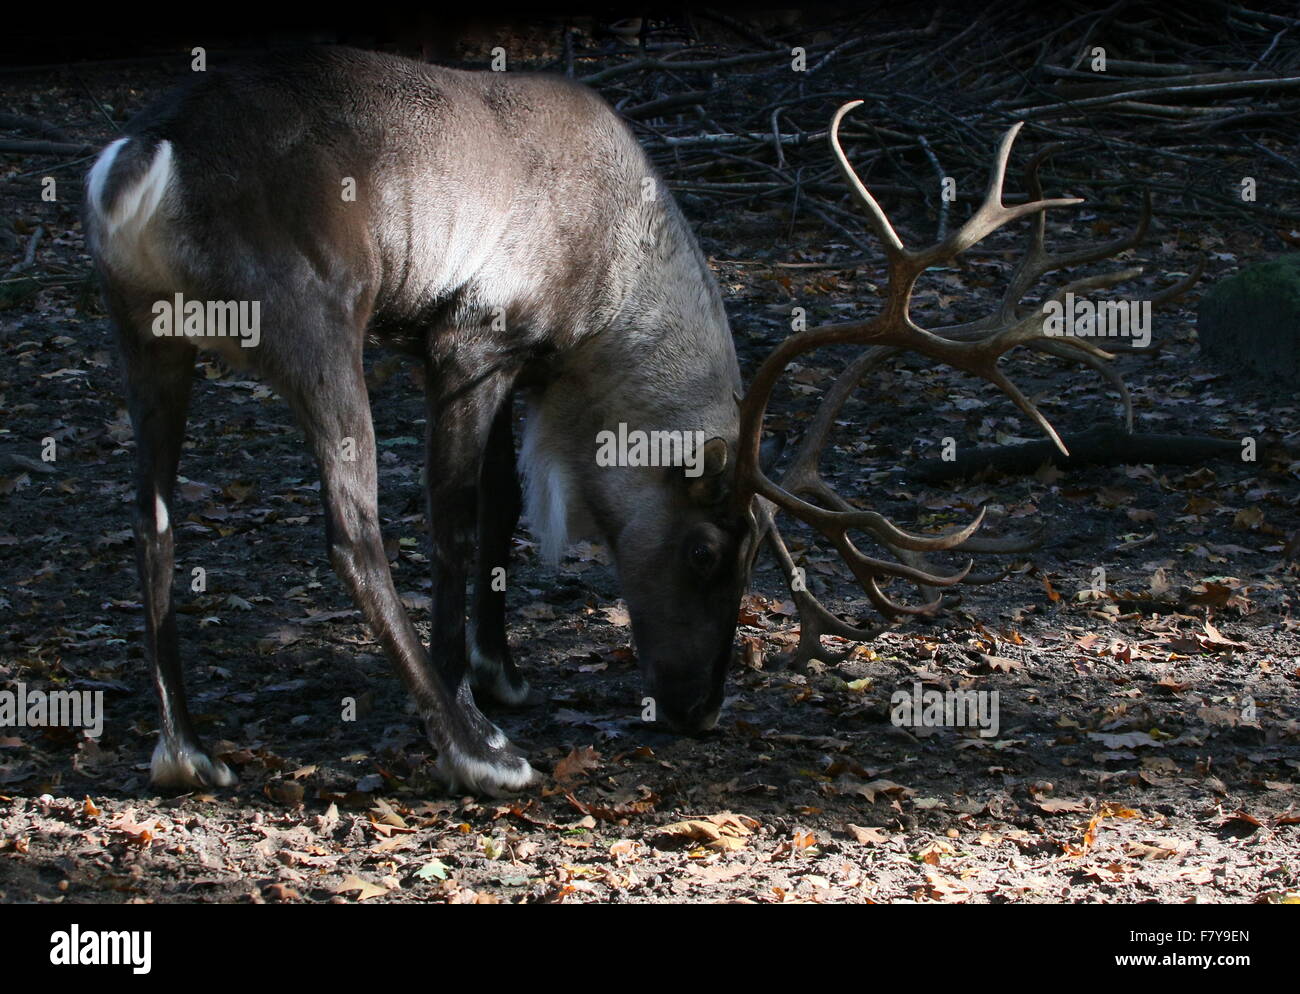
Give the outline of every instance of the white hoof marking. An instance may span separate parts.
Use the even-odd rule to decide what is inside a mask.
[[[237,783],[237,778],[225,763],[196,750],[178,747],[160,739],[153,753],[151,761],[151,783],[156,787],[177,788],[230,787]]]

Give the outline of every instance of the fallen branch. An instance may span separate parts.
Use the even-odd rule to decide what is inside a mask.
[[[1007,108],[1008,112],[1028,118],[1035,118],[1092,107],[1105,106],[1121,102],[1156,97],[1189,96],[1220,96],[1228,94],[1245,94],[1275,89],[1291,89],[1300,87],[1300,77],[1293,76],[1258,80],[1240,80],[1182,86],[1147,87],[1104,95],[1039,106],[1023,105]]]
[[[708,71],[759,62],[771,61],[778,58],[786,60],[790,59],[790,53],[784,50],[743,54],[715,59],[690,62],[653,59],[640,59],[616,65],[581,78],[580,82],[590,86],[596,86],[608,80],[627,73],[645,70],[654,70],[679,72],[686,71]]]
[[[1013,446],[980,447],[964,453],[953,460],[929,459],[918,462],[908,475],[918,482],[933,484],[972,476],[987,469],[1009,475],[1029,475],[1047,463],[1065,471],[1087,465],[1166,464],[1193,465],[1217,458],[1239,457],[1242,450],[1241,441],[1199,436],[1129,433],[1119,426],[1106,426],[1063,437],[1069,455],[1063,455],[1051,441],[1036,441]]]
[[[58,127],[46,123],[37,119],[18,114],[3,112],[0,116],[0,128],[25,132],[45,139],[57,141],[66,141],[69,137],[67,133]]]
[[[713,90],[694,90],[662,97],[627,108],[620,109],[623,116],[630,119],[635,119],[655,116],[669,110],[706,102],[713,94]]]
[[[81,154],[93,150],[91,145],[66,142],[14,140],[0,140],[0,152],[8,152],[24,154],[52,155]]]

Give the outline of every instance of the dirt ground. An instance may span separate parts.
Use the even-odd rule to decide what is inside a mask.
[[[764,555],[741,613],[740,654],[718,729],[698,739],[676,738],[645,725],[625,609],[604,549],[578,545],[555,572],[542,566],[527,532],[518,534],[509,588],[511,646],[542,700],[494,717],[548,778],[539,790],[504,802],[445,796],[431,778],[432,758],[410,703],[327,563],[316,474],[286,407],[265,387],[206,361],[199,368],[176,516],[180,629],[192,709],[204,737],[241,777],[234,790],[160,798],[146,781],[157,716],[139,642],[143,623],[128,526],[132,442],[103,311],[72,282],[0,312],[0,689],[103,690],[107,717],[98,741],[74,729],[0,728],[0,902],[1282,902],[1300,894],[1300,705],[1300,610],[1287,542],[1300,528],[1296,398],[1204,362],[1195,346],[1195,299],[1211,281],[1276,252],[1256,235],[1180,221],[1158,207],[1152,234],[1136,255],[1159,280],[1210,257],[1200,288],[1156,317],[1154,347],[1116,360],[1133,391],[1139,430],[1262,438],[1258,461],[1103,467],[928,487],[910,482],[905,471],[950,436],[963,445],[1033,438],[1033,428],[993,389],[915,359],[872,374],[846,408],[823,472],[837,489],[915,529],[950,527],[987,503],[1016,523],[1046,522],[1045,545],[935,619],[900,622],[862,646],[825,640],[828,659],[802,673],[772,666],[797,637],[798,621],[779,573]],[[833,232],[802,226],[791,240],[739,235],[770,220],[760,209],[721,222],[689,209],[722,284],[746,374],[787,331],[792,306],[821,318],[872,312],[882,269],[778,268],[845,255]],[[418,370],[377,350],[370,359],[386,535],[398,590],[427,635],[430,580],[419,482],[422,420]],[[43,205],[21,189],[44,161],[6,155],[1,218],[16,231],[1,266],[18,256],[36,222],[48,227],[41,262],[76,272],[87,265],[74,198]],[[1017,234],[992,238],[963,267],[926,276],[914,310],[924,325],[983,314],[1012,266]],[[1093,374],[1051,359],[1014,355],[1004,362],[1065,432],[1116,418],[1116,399]],[[900,728],[890,721],[890,696],[914,686],[998,692],[999,730]],[[797,433],[846,357],[827,353],[802,363],[776,400],[768,425]],[[789,535],[818,592],[848,614],[871,616],[845,571],[794,527]],[[75,85],[6,79],[5,102],[40,117],[78,99]],[[158,82],[146,70],[89,81],[112,106],[139,107]],[[1088,220],[1051,219],[1051,233],[1066,243],[1096,235]],[[78,138],[106,140],[104,122],[82,108]],[[901,211],[903,231],[929,231],[930,221]],[[42,438],[57,440],[57,461],[41,461]],[[205,593],[180,581],[204,568]],[[358,702],[355,721],[341,720],[344,698]],[[83,165],[54,174],[76,183]]]

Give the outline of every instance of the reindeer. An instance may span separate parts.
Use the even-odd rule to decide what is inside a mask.
[[[951,334],[923,331],[907,315],[911,287],[927,267],[945,263],[1008,221],[1079,201],[1035,199],[1015,207],[1001,206],[1002,180],[1016,128],[1003,139],[984,203],[961,229],[931,249],[908,252],[849,164],[837,140],[842,107],[830,131],[837,160],[885,248],[891,275],[883,312],[871,321],[816,328],[789,338],[763,364],[745,393],[720,292],[682,214],[630,131],[597,95],[572,81],[540,75],[458,71],[360,51],[323,47],[203,74],[135,119],[88,173],[85,227],[118,340],[136,445],[135,539],[145,614],[145,647],[159,704],[160,733],[150,766],[154,785],[174,789],[231,785],[236,777],[201,744],[187,712],[172,597],[174,488],[197,352],[203,349],[266,380],[290,404],[320,468],[330,561],[417,704],[449,787],[491,795],[522,790],[538,775],[475,701],[521,704],[530,691],[507,646],[503,595],[492,583],[524,506],[546,556],[556,559],[570,539],[591,534],[609,543],[628,608],[645,688],[662,720],[688,734],[717,723],[742,594],[775,507],[829,535],[873,600],[890,607],[877,582],[891,575],[942,588],[963,578],[867,557],[849,539],[853,528],[913,555],[962,546],[981,522],[945,535],[914,535],[840,501],[810,503],[767,478],[774,449],[762,440],[766,401],[791,358],[833,342],[912,349],[995,382],[1050,433],[1052,428],[999,370],[996,359],[1017,344],[1036,344],[1094,359],[1107,355],[1081,339],[1042,342],[1041,316],[1018,314],[1013,301],[986,323]],[[426,651],[394,588],[380,534],[375,439],[361,359],[369,339],[421,358],[426,370],[425,478],[433,549],[432,634]],[[693,468],[596,465],[596,438],[621,426],[690,433],[705,440]],[[181,300],[259,303],[258,335],[213,334],[199,312],[183,334],[159,334],[160,307]],[[516,478],[510,397],[526,398],[527,419]],[[1065,288],[1108,286],[1134,274],[1131,270]],[[812,628],[834,617],[805,596]]]

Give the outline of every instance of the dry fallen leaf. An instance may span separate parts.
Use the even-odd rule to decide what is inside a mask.
[[[706,864],[696,863],[688,863],[685,868],[688,873],[706,883],[715,884],[725,882],[743,876],[752,871],[748,865],[732,866],[718,866],[711,862]]]
[[[927,868],[925,872],[927,883],[926,895],[932,899],[946,903],[960,903],[969,899],[973,895],[971,889],[947,878],[935,870]]]
[[[858,843],[868,845],[880,845],[889,841],[888,837],[881,834],[876,828],[856,826],[850,823],[845,827]]]
[[[305,794],[305,790],[302,784],[295,781],[275,780],[267,783],[264,788],[265,795],[274,802],[287,805],[296,805],[302,802]]]
[[[1264,823],[1258,818],[1243,810],[1239,809],[1227,815],[1220,821],[1220,828],[1235,823],[1246,826],[1252,832],[1256,829],[1262,827]]]
[[[1023,663],[1017,660],[1006,657],[978,653],[978,657],[982,664],[991,672],[999,672],[1010,673],[1015,670],[1023,668]]]
[[[1129,841],[1126,847],[1129,855],[1144,860],[1161,860],[1176,857],[1191,848],[1191,844],[1177,839],[1159,837],[1136,841]]]
[[[1040,800],[1036,799],[1038,806],[1044,813],[1051,814],[1082,813],[1091,810],[1091,806],[1081,801],[1062,798]]]
[[[846,788],[845,793],[857,793],[866,798],[869,802],[874,803],[878,794],[895,795],[902,797],[909,797],[914,795],[914,791],[891,781],[882,779],[878,779],[864,784],[854,784]]]
[[[367,881],[352,873],[341,883],[334,888],[334,892],[340,894],[357,891],[357,901],[364,901],[376,897],[382,896],[388,893],[388,888]]]
[[[940,865],[944,856],[953,856],[956,851],[951,845],[941,840],[933,840],[916,853],[916,858],[926,864],[934,866]]]
[[[134,809],[128,809],[107,825],[109,831],[125,836],[127,841],[134,845],[145,848],[151,844],[157,834],[159,819],[155,818],[138,824],[134,820]]]
[[[587,773],[600,767],[602,760],[600,755],[591,745],[579,748],[575,748],[566,756],[557,763],[553,772],[554,779],[560,782],[572,781],[580,778]]]
[[[616,627],[630,627],[630,614],[625,604],[620,602],[612,606],[601,608],[599,612],[610,624]]]
[[[746,839],[758,825],[757,821],[747,816],[725,812],[703,819],[690,819],[673,823],[657,830],[661,836],[703,843],[705,848],[715,851],[723,851],[743,848]]]

